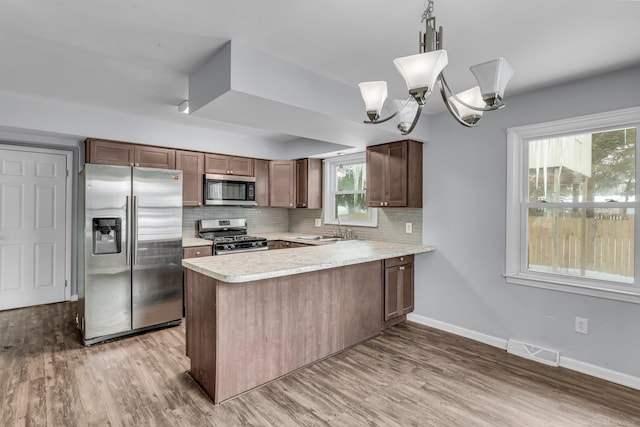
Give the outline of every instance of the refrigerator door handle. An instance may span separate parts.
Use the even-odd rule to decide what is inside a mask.
[[[129,196],[126,196],[126,213],[125,215],[127,223],[126,232],[127,236],[126,237],[125,252],[125,256],[126,266],[129,266],[131,264],[130,245],[132,232],[131,217],[131,201]]]
[[[138,197],[133,195],[133,204],[132,227],[132,233],[131,237],[132,241],[133,259],[133,265],[137,265],[138,261],[138,235],[137,237],[138,229]]]

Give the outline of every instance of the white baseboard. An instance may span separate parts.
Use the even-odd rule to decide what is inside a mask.
[[[567,357],[560,356],[560,366],[572,370],[605,380],[628,387],[635,389],[640,390],[640,378],[638,377],[626,374],[606,368],[591,364]]]
[[[411,313],[407,315],[407,320],[411,321],[445,331],[493,346],[499,348],[506,350],[507,346],[507,340],[499,338],[461,327],[434,319],[433,319]]]
[[[73,294],[72,296],[71,294],[70,301],[74,302],[72,301],[78,301],[78,296],[77,294]]]
[[[640,390],[640,377],[630,375],[560,355],[559,362],[559,366],[628,387],[635,389]],[[407,320],[448,332],[502,349],[506,350],[507,346],[507,340],[468,329],[434,319],[411,313],[407,315]]]

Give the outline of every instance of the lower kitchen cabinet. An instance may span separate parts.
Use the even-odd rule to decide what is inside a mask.
[[[414,255],[409,255],[386,259],[384,265],[384,274],[385,278],[384,283],[384,321],[389,325],[402,321],[407,314],[413,311],[414,307]]]

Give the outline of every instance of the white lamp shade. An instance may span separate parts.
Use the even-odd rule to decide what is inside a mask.
[[[437,77],[448,63],[447,51],[443,50],[423,53],[394,59],[393,63],[406,82],[407,87],[409,91],[427,87],[432,90],[435,84]]]
[[[414,119],[417,112],[418,106],[417,102],[412,98],[408,102],[403,109],[398,112],[394,119],[397,125],[401,126],[406,129],[408,129]],[[398,110],[405,100],[400,99],[394,99],[390,101],[390,107],[394,112]]]
[[[485,106],[479,86],[474,87],[456,95],[460,100],[472,106],[480,108],[484,108]],[[474,110],[465,106],[459,102],[453,97],[449,97],[449,101],[454,105],[458,112],[460,117],[463,118],[473,116],[482,116],[483,111]]]
[[[379,114],[387,97],[387,85],[386,81],[372,81],[368,82],[363,82],[359,84],[360,91],[365,104],[366,112],[375,112]]]
[[[481,92],[484,97],[498,95],[502,98],[507,84],[514,74],[513,70],[503,57],[483,63],[471,66],[470,69],[474,75],[480,87]]]

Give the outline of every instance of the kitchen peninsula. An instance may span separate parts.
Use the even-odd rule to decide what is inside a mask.
[[[182,262],[186,270],[186,312],[187,354],[191,360],[190,374],[213,400],[218,403],[380,334],[384,326],[385,300],[384,296],[385,264],[388,260],[396,261],[434,250],[432,246],[354,240],[296,248],[187,259]]]

